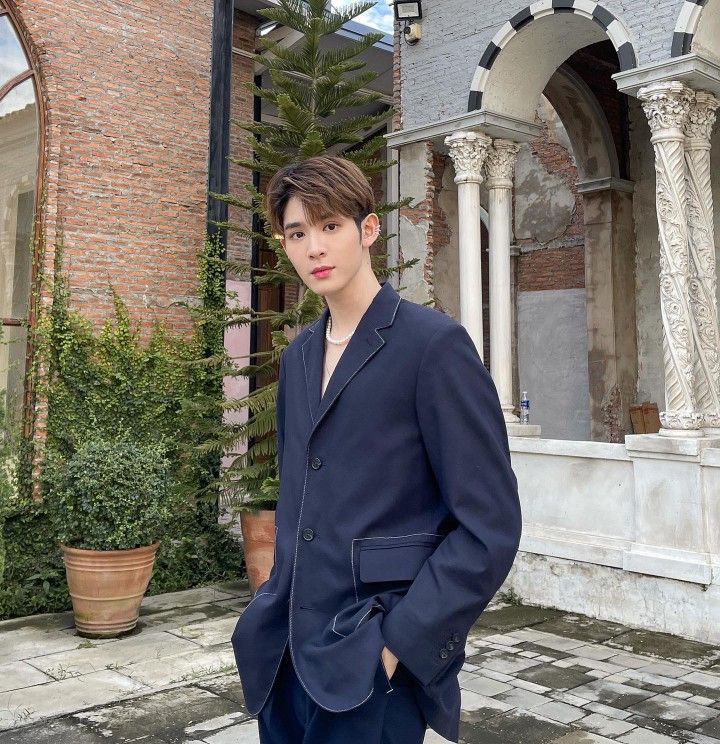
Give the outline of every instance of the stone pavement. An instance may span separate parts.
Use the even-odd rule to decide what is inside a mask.
[[[0,744],[87,744],[140,742],[144,744],[241,744],[258,742],[256,721],[246,712],[229,642],[236,618],[251,596],[245,583],[219,585],[145,599],[139,629],[121,640],[87,641],[74,634],[70,612],[0,623]],[[466,664],[460,676],[462,699],[461,742],[468,744],[613,744],[670,744],[674,742],[720,744],[720,648],[661,634],[645,632],[568,613],[495,601],[485,612],[468,637]],[[424,744],[438,744],[445,741],[429,730]]]

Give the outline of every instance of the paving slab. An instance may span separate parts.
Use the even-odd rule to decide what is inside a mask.
[[[24,661],[18,661],[0,665],[0,692],[6,692],[45,683],[52,681],[51,677],[39,671]]]
[[[0,731],[0,744],[100,744],[106,741],[102,736],[97,735],[78,724],[66,719],[59,719],[54,721],[46,722],[9,731]]]
[[[528,681],[554,689],[564,690],[568,690],[594,681],[594,678],[583,672],[572,668],[562,668],[549,664],[545,664],[528,669],[518,671],[515,676]]]
[[[114,742],[146,742],[142,737],[154,736],[170,744],[182,744],[189,738],[203,739],[205,733],[212,734],[242,720],[250,718],[248,713],[233,702],[196,687],[188,687],[164,691],[90,711],[75,714],[74,719],[88,730],[97,734],[106,740],[111,737]]]
[[[250,722],[241,723],[209,736],[202,741],[206,744],[259,744],[259,737],[257,729],[257,725],[255,721],[248,721]]]
[[[627,627],[620,624],[568,613],[534,626],[534,630],[572,638],[592,643],[603,642],[629,631]]]
[[[244,708],[245,704],[245,699],[241,683],[238,675],[234,671],[229,675],[223,676],[201,681],[195,685],[201,689],[206,690],[218,696],[232,701]]]
[[[697,728],[697,732],[707,736],[715,737],[720,739],[720,710],[717,710],[718,716],[704,723]]]
[[[575,722],[586,716],[586,712],[580,708],[561,702],[555,701],[551,701],[533,709],[534,713],[554,721],[567,724]]]
[[[523,744],[549,744],[558,740],[570,730],[567,726],[523,711],[511,711],[493,717],[479,723],[467,723],[461,720],[460,729],[460,741],[475,744],[505,744],[519,742]]]
[[[565,735],[554,742],[554,744],[613,744],[612,740],[603,736],[583,731],[575,731]]]
[[[56,679],[87,674],[109,668],[117,669],[132,666],[149,660],[163,662],[170,657],[178,656],[190,651],[196,651],[198,646],[193,642],[165,632],[148,632],[110,644],[79,648],[68,651],[45,655],[29,661],[33,666]]]
[[[84,642],[81,637],[56,630],[46,631],[32,626],[26,629],[20,628],[2,633],[0,647],[0,665],[12,662],[65,651],[73,651]]]
[[[583,719],[583,728],[603,736],[611,737],[615,737],[628,732],[634,728],[636,728],[635,724],[627,722],[598,713],[591,713]]]
[[[516,605],[506,607],[490,611],[486,610],[480,617],[476,624],[481,626],[493,628],[503,632],[523,628],[562,616],[562,612],[553,609]]]
[[[232,635],[238,620],[238,615],[233,614],[232,616],[213,619],[190,624],[183,623],[181,626],[167,632],[184,639],[190,640],[196,644],[205,647],[227,644]]]
[[[486,677],[475,675],[471,675],[459,683],[462,689],[473,691],[482,695],[491,697],[505,691],[512,689],[511,685],[494,680]]]
[[[627,744],[677,744],[677,739],[660,734],[653,730],[636,728],[632,731],[617,738],[617,741]]]
[[[236,671],[233,649],[228,646],[220,648],[206,649],[200,648],[177,655],[159,659],[151,659],[124,667],[121,670],[126,676],[148,687],[155,688],[182,683],[192,684],[203,678]]]
[[[608,682],[603,679],[573,689],[573,694],[593,702],[598,702],[618,708],[626,708],[641,701],[653,696],[653,692],[645,691],[615,682]]]
[[[63,714],[99,705],[148,689],[133,680],[114,671],[106,670],[79,677],[75,677],[14,691],[0,693],[0,710],[10,714],[13,719],[12,723],[0,721],[0,728],[11,728],[32,723],[41,718],[59,717]]]
[[[653,697],[628,707],[630,710],[650,718],[662,721],[675,723],[684,729],[692,729],[718,716],[719,712],[711,708],[693,703],[688,700],[682,700],[667,695],[659,694]]]
[[[13,704],[0,707],[0,744],[44,744],[50,740],[70,744],[126,744],[219,744],[258,741],[257,721],[247,713],[230,641],[238,617],[252,597],[246,586],[223,584],[147,599],[137,630],[121,639],[98,642],[78,638],[67,613],[34,619],[25,626],[20,622],[0,623],[0,650],[18,655],[0,662],[0,699]],[[542,608],[523,607],[495,601],[467,636],[465,663],[459,677],[462,704],[460,741],[470,744],[581,744],[685,742],[689,744],[720,744],[720,675],[713,668],[720,649],[658,634],[639,634],[622,626]],[[21,705],[10,697],[19,683],[21,692],[39,697],[38,706]],[[444,744],[446,740],[429,730],[424,744]],[[50,682],[48,672],[62,678]]]
[[[239,602],[237,599],[213,603],[196,605],[189,607],[172,608],[167,610],[161,610],[141,616],[138,622],[138,632],[151,631],[155,632],[173,630],[183,626],[190,626],[194,624],[213,620],[218,618],[233,617],[237,620],[240,614],[238,610],[228,604],[230,602]]]
[[[704,668],[720,661],[720,648],[663,633],[659,633],[641,630],[633,630],[607,640],[607,645],[637,654],[665,660],[692,667]]]
[[[461,688],[461,719],[471,722],[476,722],[513,709],[512,705],[503,702],[495,699],[467,689]]]
[[[141,615],[149,614],[154,612],[181,607],[189,607],[195,605],[203,605],[220,600],[227,600],[236,599],[237,595],[233,592],[222,591],[212,586],[191,590],[157,595],[143,598],[140,611]]]

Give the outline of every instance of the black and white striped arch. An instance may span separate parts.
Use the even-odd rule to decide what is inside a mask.
[[[479,110],[482,105],[482,97],[492,66],[503,47],[524,27],[533,21],[546,16],[558,13],[574,13],[593,21],[601,26],[615,47],[618,57],[621,71],[635,68],[637,63],[634,48],[627,31],[623,24],[610,12],[593,0],[540,0],[514,15],[495,35],[482,56],[472,82],[467,111]]]
[[[703,7],[707,0],[684,0],[676,25],[673,36],[671,51],[671,57],[676,57],[681,56],[690,52],[694,36]]]

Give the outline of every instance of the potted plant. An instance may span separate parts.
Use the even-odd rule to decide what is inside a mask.
[[[110,440],[91,436],[69,457],[49,456],[43,475],[46,499],[62,550],[77,632],[81,635],[91,637],[115,637],[136,627],[141,602],[149,583],[161,535],[172,514],[169,464],[165,444],[143,444],[130,440]]]

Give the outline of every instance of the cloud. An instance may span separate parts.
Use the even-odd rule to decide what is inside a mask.
[[[28,64],[21,46],[14,31],[10,25],[7,16],[0,17],[0,87],[21,72],[28,69]]]
[[[392,36],[394,19],[392,10],[386,0],[379,0],[374,7],[357,17],[357,21],[384,32]]]
[[[370,27],[392,35],[394,19],[391,3],[387,0],[378,0],[372,8],[353,19]],[[345,2],[333,2],[333,7],[338,8],[345,5]]]
[[[28,79],[13,88],[0,102],[0,117],[24,108],[29,104],[34,102],[35,96],[32,80]]]

